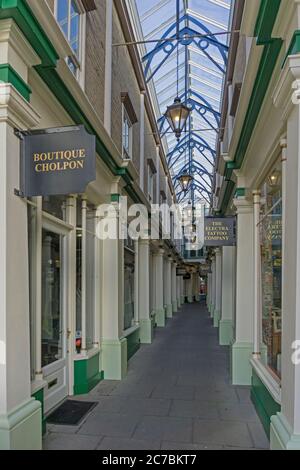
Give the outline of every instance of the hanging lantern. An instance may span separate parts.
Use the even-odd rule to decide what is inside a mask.
[[[183,173],[179,178],[180,185],[182,190],[185,192],[187,192],[188,191],[193,180],[193,177],[188,173]]]
[[[269,185],[272,187],[278,187],[280,184],[281,176],[281,172],[277,170],[274,170],[268,178]]]
[[[177,140],[179,140],[182,132],[186,124],[188,118],[191,112],[191,109],[181,102],[181,99],[177,97],[174,102],[174,104],[168,107],[165,116],[167,118],[168,122],[176,136]]]

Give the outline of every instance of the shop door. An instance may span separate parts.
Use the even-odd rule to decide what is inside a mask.
[[[66,304],[67,292],[65,266],[66,266],[65,258],[67,238],[66,234],[60,233],[44,227],[42,234],[42,341],[42,363],[44,380],[47,382],[44,398],[45,414],[67,397],[68,393],[67,347],[67,325]]]

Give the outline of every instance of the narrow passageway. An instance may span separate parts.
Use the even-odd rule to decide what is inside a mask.
[[[212,321],[205,306],[199,303],[185,305],[167,324],[165,328],[156,330],[155,340],[152,345],[142,347],[130,361],[128,375],[122,382],[103,381],[88,395],[79,398],[83,400],[97,401],[98,405],[78,427],[69,427],[48,425],[48,431],[44,441],[44,449],[169,450],[228,449],[269,448],[268,441],[250,399],[250,389],[246,387],[234,387],[230,385],[229,372],[229,348],[218,346],[217,329],[213,328]]]

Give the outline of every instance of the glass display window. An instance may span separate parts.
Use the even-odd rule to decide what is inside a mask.
[[[260,234],[261,248],[261,275],[262,309],[262,340],[267,349],[266,360],[266,364],[277,377],[281,378],[281,346],[282,314],[282,192],[281,163],[279,160],[271,171],[262,187],[261,196]]]

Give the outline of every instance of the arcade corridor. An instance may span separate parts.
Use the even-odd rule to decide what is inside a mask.
[[[49,426],[44,442],[44,449],[157,450],[184,450],[269,448],[269,443],[249,397],[249,387],[231,387],[229,377],[229,349],[218,345],[217,330],[213,327],[204,304],[195,303],[185,305],[167,324],[165,329],[158,328],[152,345],[142,347],[129,363],[128,377],[122,382],[103,381],[87,396],[82,396],[83,400],[97,401],[98,405],[79,427]]]

